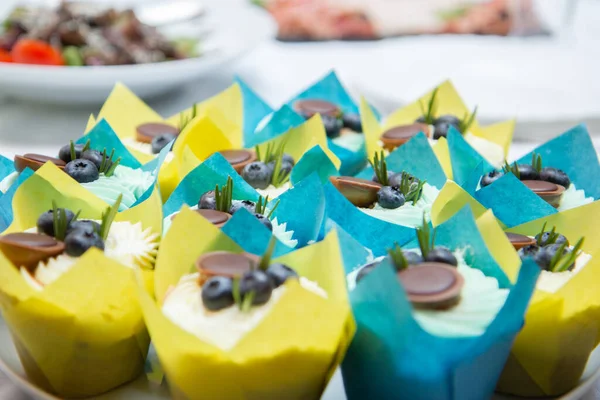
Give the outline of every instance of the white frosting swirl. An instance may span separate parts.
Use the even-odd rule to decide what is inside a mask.
[[[506,157],[503,147],[498,144],[481,137],[474,135],[468,131],[464,136],[465,141],[471,145],[479,154],[495,168],[500,168],[504,164]]]
[[[15,171],[10,174],[0,181],[0,192],[5,193],[6,193],[15,182],[18,178],[19,174],[19,172]]]
[[[291,185],[289,181],[278,187],[275,187],[275,186],[271,184],[265,189],[255,189],[259,194],[265,198],[268,196],[269,200],[272,200],[278,197],[284,193],[291,188]]]
[[[575,184],[572,183],[565,191],[562,196],[559,206],[557,209],[559,212],[578,207],[587,204],[592,203],[595,199],[592,197],[586,197],[584,190],[577,190]]]
[[[270,300],[264,305],[254,306],[247,312],[242,312],[236,305],[217,311],[210,311],[205,308],[201,298],[202,288],[198,285],[199,273],[183,276],[177,285],[168,294],[162,307],[163,314],[182,329],[194,335],[203,341],[227,351],[233,349],[243,337],[257,327],[282,297],[287,287],[283,285],[273,290]],[[301,277],[299,281],[303,288],[327,299],[327,293],[314,282]]]
[[[332,139],[332,142],[338,146],[346,149],[352,152],[357,152],[361,149],[365,142],[365,136],[361,133],[357,133],[348,129],[344,129],[343,134],[336,138]]]

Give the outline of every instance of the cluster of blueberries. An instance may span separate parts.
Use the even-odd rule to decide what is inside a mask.
[[[388,171],[388,185],[382,187],[377,193],[377,202],[382,208],[389,209],[395,209],[404,205],[407,200],[405,196],[400,189],[403,173],[395,173],[391,171]],[[410,181],[410,188],[408,193],[418,190],[420,183],[419,179],[411,175],[405,174],[403,175],[407,176]],[[376,175],[371,179],[375,182],[380,183]]]
[[[233,215],[242,208],[245,209],[257,218],[265,227],[271,231],[273,229],[271,221],[263,214],[256,212],[256,203],[249,200],[232,200],[230,209],[227,211],[222,211]],[[216,210],[217,206],[216,202],[215,191],[211,190],[202,195],[198,203],[198,208],[208,210]]]
[[[256,161],[251,163],[250,163],[243,168],[241,175],[243,179],[255,189],[266,189],[272,182],[275,170],[276,162],[274,161],[265,162],[261,161]],[[279,175],[284,177],[290,174],[292,169],[295,165],[295,161],[291,155],[285,153],[282,155],[281,166]]]
[[[71,145],[65,145],[59,151],[59,159],[65,162],[64,172],[75,180],[80,183],[88,183],[99,179],[100,174],[114,169],[118,163],[117,161],[113,162],[111,156],[107,156],[105,152],[100,152],[96,150],[89,149],[87,145],[79,144],[74,144],[73,148],[75,152],[75,158],[72,158],[71,149]]]
[[[566,188],[570,187],[571,181],[567,174],[561,170],[556,168],[548,167],[543,168],[538,171],[532,164],[518,164],[516,166],[518,173],[516,175],[522,181],[539,180],[549,182],[560,185]],[[504,169],[502,170],[494,170],[483,176],[481,180],[481,186],[484,187],[489,185],[511,171]]]
[[[87,220],[79,220],[75,219],[75,215],[71,210],[60,208],[46,211],[37,219],[37,229],[39,233],[54,237],[58,240],[64,241],[66,254],[73,257],[79,257],[91,247],[95,247],[104,251],[104,241],[100,235],[101,229],[101,225],[95,221]],[[64,230],[64,239],[60,233],[55,231],[55,220],[60,217],[54,213],[63,215],[62,221]]]
[[[454,127],[458,131],[461,133],[466,133],[461,131],[461,125],[462,121],[457,117],[453,115],[447,114],[449,115],[443,115],[433,120],[433,124],[434,128],[433,138],[437,140],[443,137],[447,137],[448,132],[450,127]],[[427,123],[427,120],[425,116],[421,116],[414,121],[420,123]]]
[[[558,251],[563,247],[563,257],[573,251],[565,247],[569,246],[569,240],[562,234],[554,234],[551,232],[544,232],[535,236],[537,243],[532,245],[525,246],[517,251],[522,260],[528,257],[533,257],[537,264],[544,270],[549,270],[553,259]],[[571,270],[574,268],[575,264],[573,262],[566,270]]]

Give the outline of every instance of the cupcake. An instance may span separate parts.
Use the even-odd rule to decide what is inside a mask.
[[[35,173],[20,186],[14,198],[15,220],[9,229],[0,236],[0,270],[4,278],[0,284],[2,314],[9,328],[18,354],[29,379],[42,389],[54,395],[67,398],[96,396],[133,380],[142,374],[150,340],[144,324],[136,295],[133,268],[139,268],[143,281],[151,284],[159,232],[148,220],[136,220],[136,215],[130,212],[118,213],[118,203],[100,213],[94,204],[89,204],[75,193],[56,188],[41,176]],[[146,212],[160,214],[159,206]]]
[[[260,257],[246,253],[211,224],[193,212],[184,209],[175,219],[161,246],[156,268],[156,299],[140,288],[141,303],[153,341],[173,394],[191,399],[228,397],[241,399],[318,398],[338,365],[353,334],[354,326],[350,314],[337,239],[334,232],[321,242],[276,259],[270,260],[273,242],[265,255]],[[198,231],[203,233],[203,240],[196,241]],[[228,385],[220,383],[225,378]]]
[[[394,393],[397,398],[436,399],[490,398],[501,370],[509,354],[511,343],[523,323],[523,317],[540,269],[530,259],[510,274],[505,274],[488,248],[513,251],[491,214],[477,224],[469,211],[464,209],[432,233],[426,224],[417,230],[418,242],[402,247],[391,244],[388,255],[349,273],[350,298],[357,324],[357,334],[348,351],[342,367],[345,388],[348,399],[385,398]],[[493,247],[487,244],[490,235],[483,235],[480,231],[492,231],[497,243]],[[365,376],[377,376],[377,379],[364,379]]]
[[[467,108],[450,82],[446,81],[415,102],[391,114],[386,120],[383,126],[379,126],[373,116],[372,110],[367,105],[361,105],[361,118],[370,122],[364,124],[368,150],[370,154],[383,148],[389,151],[401,146],[422,131],[430,140],[432,145],[438,148],[436,153],[448,152],[441,147],[446,145],[446,138],[451,131],[457,131],[491,166],[500,167],[506,158],[514,129],[514,121],[509,121],[486,127],[480,127],[476,120],[477,107],[472,111]],[[450,175],[450,165],[444,165],[445,169]]]
[[[598,344],[599,331],[596,322],[600,317],[600,300],[596,288],[600,278],[598,255],[600,241],[595,230],[600,203],[596,202],[555,214],[509,229],[512,235],[518,234],[523,242],[528,237],[535,243],[522,247],[518,252],[524,257],[533,257],[542,271],[530,306],[525,317],[525,326],[516,339],[509,358],[498,384],[498,391],[520,396],[535,397],[559,396],[573,389],[579,383],[589,357]]]

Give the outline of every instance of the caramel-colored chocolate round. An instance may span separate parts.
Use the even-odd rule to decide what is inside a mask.
[[[407,142],[422,131],[427,136],[429,136],[429,128],[428,124],[418,123],[413,124],[396,126],[385,131],[380,138],[383,143],[384,148],[391,151]]]
[[[335,104],[327,101],[315,99],[307,99],[303,100],[299,100],[294,103],[294,108],[297,112],[305,117],[309,118],[316,114],[326,115],[331,116],[337,116],[341,113],[339,107]]]
[[[201,284],[213,276],[238,277],[253,268],[254,262],[250,258],[243,254],[239,254],[222,251],[216,251],[202,255],[196,262],[196,267],[200,273],[200,280]]]
[[[224,150],[219,152],[232,166],[236,171],[236,172],[240,173],[246,165],[252,162],[256,161],[256,156],[254,152],[249,150],[243,149],[236,150]]]
[[[398,273],[398,278],[405,290],[410,301],[417,307],[436,309],[448,308],[457,303],[460,298],[460,293],[464,283],[464,279],[456,268],[442,263],[428,262],[416,265],[403,270]]]
[[[508,232],[506,235],[509,240],[515,249],[518,250],[529,245],[532,245],[536,243],[535,239],[528,236]]]
[[[354,205],[358,207],[368,207],[377,201],[377,192],[384,186],[379,183],[368,180],[358,178],[343,176],[333,176],[329,178],[331,182],[340,192],[347,199]]]
[[[57,158],[49,157],[44,155],[29,153],[22,155],[16,155],[14,158],[14,164],[16,171],[20,172],[28,167],[34,171],[36,171],[47,162],[50,162],[56,165],[58,168],[63,169],[67,165],[64,161]]]
[[[154,138],[161,135],[166,134],[170,134],[176,136],[179,134],[179,130],[176,128],[170,125],[162,123],[144,123],[146,124],[139,125],[136,129],[136,140],[140,142],[147,143],[151,143]]]
[[[196,211],[214,225],[221,227],[231,218],[231,215],[227,213],[215,210],[201,209],[196,210]]]
[[[57,240],[52,237],[35,233],[12,233],[0,236],[0,249],[4,254],[15,266],[20,267],[22,266],[30,270],[34,269],[39,262],[48,260],[49,258],[57,256],[63,253],[65,248],[64,243]]]
[[[545,181],[531,180],[523,180],[522,183],[548,203],[557,209],[559,207],[562,196],[566,189],[561,185],[560,185]]]

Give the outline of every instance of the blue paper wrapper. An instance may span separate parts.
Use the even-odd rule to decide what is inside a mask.
[[[483,399],[490,398],[508,355],[515,336],[523,324],[524,315],[539,273],[539,267],[530,259],[522,265],[516,284],[512,285],[487,250],[470,210],[464,209],[438,228],[436,243],[451,248],[470,246],[467,261],[472,267],[480,268],[484,274],[498,278],[501,286],[510,289],[510,293],[504,305],[494,320],[481,336],[461,338],[444,338],[433,336],[422,329],[412,316],[412,307],[390,264],[386,260],[365,277],[360,282],[350,294],[350,298],[358,328],[357,333],[343,362],[342,369],[347,396],[350,400],[372,398],[424,400]]]
[[[397,148],[386,157],[386,162],[388,171],[393,171],[397,173],[406,172],[411,174],[421,180],[425,181],[440,190],[446,182],[447,178],[441,166],[426,137],[423,133],[420,133],[405,144]],[[357,176],[364,179],[371,179],[374,174],[373,168],[369,166],[359,173]]]
[[[453,178],[455,182],[462,186],[465,184],[472,171],[480,165],[485,174],[495,168],[488,162],[465,140],[460,132],[453,127],[450,127],[447,137],[448,147],[451,161]]]
[[[0,232],[2,232],[8,228],[13,220],[13,216],[12,203],[14,195],[21,184],[27,179],[34,173],[30,168],[25,168],[19,175],[17,179],[5,193],[0,195]]]
[[[278,223],[287,223],[287,231],[294,231],[293,239],[298,240],[297,248],[305,246],[309,241],[317,240],[320,232],[324,217],[325,199],[320,179],[317,174],[313,174],[295,183],[293,187],[282,194],[275,200],[271,200],[270,205],[273,206],[275,201],[279,201],[279,205],[274,211],[271,219],[277,218]],[[229,176],[233,182],[233,199],[257,201],[259,197],[258,192],[247,183],[243,179],[220,154],[216,153],[210,157],[189,173],[180,183],[164,205],[163,209],[165,217],[177,212],[184,206],[192,206],[197,204],[203,194],[225,184]],[[248,252],[259,254],[264,253],[271,236],[270,232],[251,214],[240,210],[223,226],[223,231],[231,237]],[[279,242],[274,253],[280,255],[293,250]]]
[[[284,105],[279,109],[265,116],[265,120],[261,125],[256,128],[255,132],[251,135],[245,136],[245,147],[249,148],[265,142],[285,133],[290,129],[298,126],[305,122],[305,119],[296,113],[288,106]]]
[[[316,174],[324,185],[329,181],[329,177],[340,175],[337,169],[330,159],[320,146],[317,145],[306,152],[304,154],[292,169],[290,180],[294,184],[313,174]]]
[[[243,104],[243,123],[244,143],[245,147],[251,147],[254,133],[256,128],[264,117],[273,111],[271,107],[259,96],[239,77],[235,77],[235,81],[239,86],[242,94]]]

